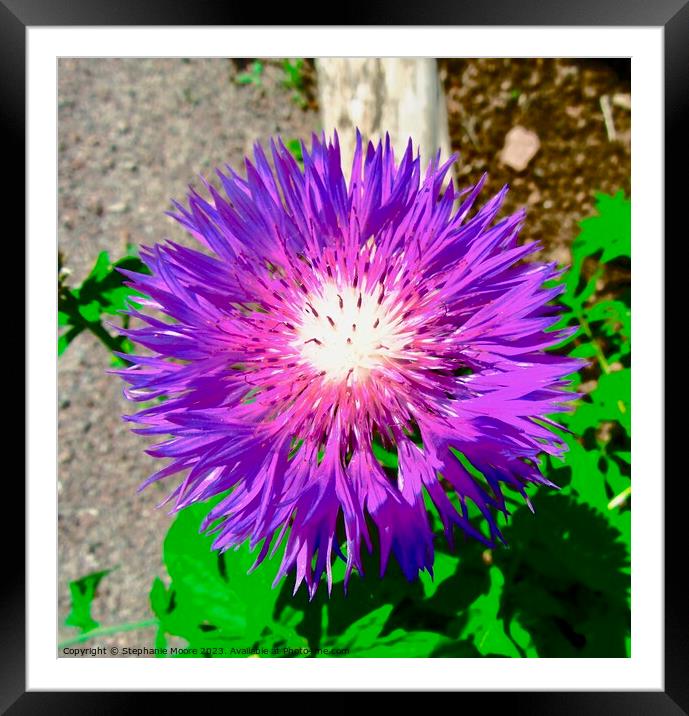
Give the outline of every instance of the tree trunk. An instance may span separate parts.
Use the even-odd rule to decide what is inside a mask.
[[[355,128],[359,128],[365,140],[382,138],[387,131],[398,156],[405,148],[410,136],[415,150],[420,150],[423,168],[440,148],[442,159],[450,155],[450,145],[445,98],[440,84],[436,59],[398,58],[324,58],[316,60],[322,121],[326,135],[338,131],[344,167],[350,166],[355,146]]]

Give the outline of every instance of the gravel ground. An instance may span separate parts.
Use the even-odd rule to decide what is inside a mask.
[[[260,85],[239,85],[234,80],[245,64],[224,60],[137,60],[65,59],[59,64],[59,248],[72,272],[70,283],[77,286],[88,273],[100,251],[107,250],[114,259],[124,254],[127,243],[148,243],[168,237],[185,242],[184,233],[165,214],[171,197],[182,198],[191,179],[227,162],[236,167],[255,142],[280,132],[284,138],[303,137],[318,129],[318,114],[311,109],[304,110],[291,99],[292,91],[282,86],[283,71],[277,62],[266,62]],[[154,509],[166,491],[154,487],[137,495],[136,488],[151,471],[151,459],[143,453],[142,439],[130,433],[118,417],[128,409],[118,378],[104,374],[110,360],[104,347],[91,335],[81,334],[59,361],[59,616],[61,626],[69,610],[68,582],[88,573],[117,566],[101,583],[92,614],[104,625],[149,618],[148,591],[154,575],[161,574],[161,542],[170,523],[166,511]],[[152,630],[98,640],[99,645],[151,646]],[[60,639],[73,635],[75,630],[60,626]]]
[[[182,198],[190,181],[227,162],[237,167],[253,143],[280,132],[285,139],[304,137],[319,127],[313,101],[304,109],[292,100],[293,91],[282,86],[283,73],[279,63],[267,61],[259,84],[238,85],[236,76],[248,68],[247,62],[224,60],[134,60],[64,59],[59,66],[59,247],[71,272],[70,283],[75,286],[85,278],[100,251],[107,250],[114,259],[124,254],[128,243],[149,243],[169,237],[187,243],[184,233],[165,214],[171,197]],[[460,173],[463,183],[476,181],[484,170],[491,172],[486,194],[509,182],[512,188],[505,208],[529,207],[523,240],[543,240],[546,256],[566,263],[577,221],[592,212],[594,190],[630,189],[630,112],[619,105],[612,106],[617,139],[609,140],[599,98],[629,93],[629,81],[606,65],[570,60],[455,60],[442,62],[453,149],[461,151]],[[135,489],[152,470],[151,459],[143,453],[142,437],[132,435],[118,417],[130,409],[121,396],[120,380],[105,373],[110,357],[94,337],[82,333],[59,361],[59,617],[62,625],[69,609],[68,582],[94,571],[118,567],[102,581],[92,615],[104,625],[150,618],[147,594],[154,576],[163,574],[160,545],[170,523],[166,512],[154,508],[167,491],[157,485],[138,495]],[[541,147],[525,169],[517,172],[499,161],[505,135],[515,124],[537,133]],[[124,633],[97,641],[100,646],[151,646],[153,631]],[[60,639],[73,635],[74,629],[60,627]]]

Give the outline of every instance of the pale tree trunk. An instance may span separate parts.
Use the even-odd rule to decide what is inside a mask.
[[[435,59],[399,58],[323,58],[316,60],[322,122],[326,136],[336,129],[339,135],[344,167],[351,165],[355,142],[355,129],[359,128],[365,140],[383,138],[388,131],[397,154],[402,152],[411,136],[415,152],[420,150],[423,167],[441,149],[441,159],[446,159],[450,153],[450,146],[446,106]]]

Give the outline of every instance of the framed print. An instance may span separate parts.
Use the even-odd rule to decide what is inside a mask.
[[[26,564],[11,525],[7,543],[15,560],[3,613],[6,646],[2,705],[10,711],[123,709],[134,691],[460,691],[532,713],[587,711],[688,713],[686,626],[679,587],[681,478],[664,470],[664,233],[681,206],[685,182],[669,173],[685,158],[689,11],[681,0],[656,6],[491,4],[491,9],[442,7],[363,11],[340,25],[254,25],[252,13],[212,7],[7,2],[1,3],[4,121],[17,206],[26,165],[27,385]],[[18,493],[6,500],[20,514]]]

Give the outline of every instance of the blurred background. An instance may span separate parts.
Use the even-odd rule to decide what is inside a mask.
[[[59,246],[64,280],[71,286],[81,285],[105,250],[113,261],[133,252],[131,247],[170,238],[190,244],[182,230],[165,215],[172,198],[183,200],[188,186],[227,163],[238,169],[254,143],[279,134],[298,157],[298,140],[308,141],[310,133],[337,125],[350,142],[352,117],[374,134],[381,129],[367,116],[366,99],[330,60],[245,58],[239,59],[61,59],[59,65]],[[595,193],[630,192],[630,82],[628,61],[561,59],[445,59],[431,62],[432,74],[423,78],[433,114],[433,129],[422,142],[460,153],[456,177],[461,186],[475,183],[485,171],[490,175],[483,198],[510,184],[505,213],[526,206],[528,214],[521,241],[541,241],[544,250],[536,257],[568,265],[579,222],[594,213]],[[119,417],[131,409],[121,396],[121,380],[105,372],[112,361],[107,349],[93,333],[84,330],[69,346],[59,360],[59,639],[70,637],[74,630],[64,624],[72,604],[69,583],[89,573],[115,568],[99,585],[91,616],[102,624],[150,619],[149,592],[153,578],[165,576],[160,544],[171,523],[166,511],[155,508],[168,489],[157,484],[140,494],[137,488],[154,467],[141,437],[131,434]],[[630,284],[629,264],[610,262],[595,277],[596,296],[616,296]],[[102,637],[99,645],[153,644],[155,627]],[[541,497],[540,525],[557,520],[562,507]],[[338,79],[355,93],[342,101],[351,119],[343,118],[337,103]],[[518,517],[515,521],[515,541],[532,539]],[[364,83],[387,68],[374,64],[364,69]],[[403,134],[406,122],[392,118],[384,126]],[[613,561],[600,566],[614,577],[620,566]],[[592,536],[600,526],[584,521],[582,530]],[[477,551],[475,569],[490,564]],[[396,100],[390,95],[381,102],[386,112]],[[593,276],[595,265],[582,268],[584,277]],[[407,136],[393,136],[398,144]]]

